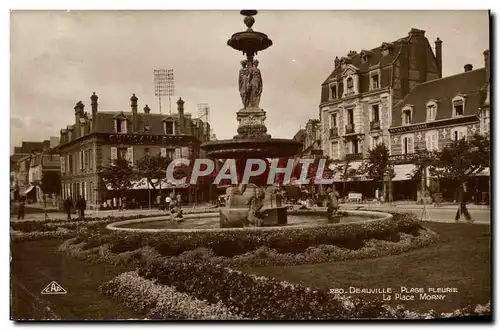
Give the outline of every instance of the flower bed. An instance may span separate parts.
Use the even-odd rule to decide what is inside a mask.
[[[223,305],[219,302],[212,304],[205,301],[194,298],[188,294],[176,291],[175,287],[158,284],[154,281],[143,278],[136,271],[121,274],[112,280],[100,286],[100,291],[105,294],[119,299],[126,307],[131,308],[138,312],[146,314],[149,319],[174,319],[205,320],[234,320],[243,318],[231,312]]]
[[[138,275],[146,279],[158,281],[156,283],[168,286],[175,286],[177,291],[186,293],[195,298],[206,301],[212,304],[223,304],[230,311],[235,312],[245,318],[265,320],[318,319],[394,318],[427,318],[487,315],[491,313],[490,304],[464,308],[450,313],[438,314],[432,311],[425,313],[418,313],[406,310],[403,306],[391,307],[386,305],[379,299],[369,301],[361,298],[343,297],[323,291],[318,291],[299,285],[266,277],[248,274],[219,265],[201,262],[195,263],[188,263],[172,261],[154,262],[139,270]]]
[[[229,258],[217,256],[211,250],[204,248],[184,252],[180,255],[170,259],[186,262],[190,262],[198,260],[206,260],[215,263],[231,266],[241,266],[256,267],[272,265],[288,266],[293,265],[321,263],[345,260],[375,258],[390,255],[399,254],[413,249],[424,247],[437,241],[439,236],[434,232],[430,230],[423,228],[418,231],[418,236],[402,233],[400,241],[396,242],[373,239],[367,240],[361,248],[353,250],[340,247],[333,245],[327,245],[311,246],[302,253],[280,253],[273,249],[263,246],[251,252]]]
[[[118,253],[134,250],[144,246],[154,247],[161,254],[167,256],[176,256],[186,251],[190,251],[202,247],[210,249],[218,256],[231,257],[254,251],[262,246],[268,247],[275,250],[279,253],[301,253],[311,246],[324,245],[335,245],[342,248],[353,250],[363,247],[365,240],[374,239],[392,241],[399,241],[402,233],[417,235],[421,227],[416,216],[412,214],[397,214],[391,219],[372,220],[368,222],[356,222],[337,225],[326,225],[313,227],[289,228],[285,230],[262,231],[248,230],[235,231],[185,232],[138,233],[122,232],[112,232],[90,239],[84,234],[78,238],[78,242],[88,242],[82,249],[87,249],[109,243],[112,253]]]

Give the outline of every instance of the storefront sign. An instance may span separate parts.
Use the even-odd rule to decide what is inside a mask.
[[[192,142],[193,138],[194,137],[182,135],[156,135],[134,134],[110,134],[105,137],[106,141],[111,144],[151,144],[174,145],[179,145],[185,143]]]
[[[403,126],[388,129],[391,134],[398,133],[410,132],[415,131],[422,130],[439,127],[443,127],[452,125],[456,125],[473,122],[480,121],[476,115],[466,116],[448,119],[444,120],[434,121],[422,124]]]

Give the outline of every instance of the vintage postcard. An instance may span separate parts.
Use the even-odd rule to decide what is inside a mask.
[[[16,10],[10,12],[10,260],[11,320],[403,320],[426,319],[492,321],[490,114],[490,11],[277,11],[249,10],[138,11]]]

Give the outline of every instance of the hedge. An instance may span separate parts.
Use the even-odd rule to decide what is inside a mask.
[[[158,319],[163,320],[167,319],[210,320],[235,320],[242,319],[242,317],[232,313],[221,303],[212,304],[205,301],[194,298],[186,293],[178,292],[174,287],[161,285],[149,280],[143,278],[138,275],[137,271],[124,273],[99,287],[100,292],[104,294],[118,299],[127,307],[146,315],[150,319]]]
[[[326,245],[334,245],[347,249],[353,250],[361,248],[366,240],[373,239],[393,241],[399,241],[401,233],[417,235],[421,228],[416,215],[395,213],[393,219],[383,219],[366,222],[355,222],[338,225],[328,225],[259,231],[254,230],[224,231],[171,232],[147,233],[125,232],[114,232],[89,238],[86,233],[77,238],[77,242],[88,242],[82,249],[87,249],[109,243],[112,253],[118,253],[132,251],[144,246],[154,247],[161,254],[167,256],[176,256],[186,251],[190,251],[202,247],[212,250],[216,256],[232,257],[253,251],[263,246],[273,249],[280,253],[303,253],[309,246]]]

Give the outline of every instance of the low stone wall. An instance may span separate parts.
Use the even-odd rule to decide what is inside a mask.
[[[141,223],[152,222],[167,218],[164,214],[163,216],[121,221],[109,224],[106,228],[110,230],[120,231],[152,233],[161,232],[208,232],[231,231],[246,231],[250,230],[255,231],[265,231],[286,230],[295,229],[303,226],[299,225],[286,226],[264,227],[225,228],[185,228],[181,229],[177,228],[173,229],[166,228],[158,229],[132,228],[122,227],[127,225]],[[344,211],[343,214],[360,216],[368,218],[364,221],[360,221],[366,223],[375,221],[386,220],[392,218],[391,214],[383,212],[371,211]],[[184,219],[197,219],[207,217],[219,217],[219,213],[217,212],[197,214],[191,214],[184,216]],[[325,213],[317,210],[299,210],[297,211],[290,211],[288,215],[304,215],[304,216]],[[346,223],[338,223],[336,224],[321,225],[324,226],[342,226]]]

